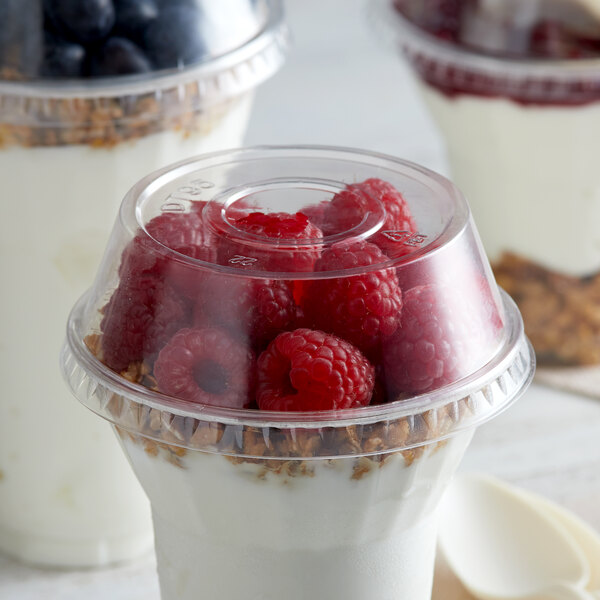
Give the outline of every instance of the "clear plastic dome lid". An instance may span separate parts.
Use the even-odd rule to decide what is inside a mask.
[[[287,32],[283,22],[283,8],[280,0],[96,0],[84,3],[74,0],[10,0],[0,6],[0,16],[7,25],[0,37],[0,93],[5,96],[53,99],[82,98],[109,98],[152,94],[160,102],[160,94],[191,82],[201,82],[201,93],[222,99],[254,87],[280,66],[287,43]]]
[[[94,79],[147,73],[151,71],[184,68],[197,63],[212,61],[242,48],[269,29],[280,16],[281,6],[277,0],[221,0],[215,3],[208,0],[92,0],[82,3],[78,0],[9,0],[2,4],[0,11],[5,26],[0,41],[0,71],[3,79],[26,80]]]
[[[370,15],[380,33],[404,52],[421,78],[449,95],[465,93],[486,96],[505,96],[522,103],[575,105],[596,101],[600,98],[600,14],[594,1],[576,0],[569,2],[521,2],[517,0],[463,0],[451,3],[435,2],[426,5],[420,0],[374,0],[369,6]]]
[[[500,293],[492,277],[465,200],[451,182],[420,167],[386,156],[336,148],[266,147],[216,153],[175,165],[142,180],[125,198],[95,284],[71,315],[63,364],[69,381],[84,403],[93,404],[83,382],[90,378],[111,394],[93,409],[114,421],[105,410],[115,395],[169,414],[233,422],[294,424],[317,421],[338,424],[379,422],[393,414],[412,418],[437,407],[449,417],[448,405],[480,392],[510,368],[517,374],[499,404],[492,400],[476,419],[488,416],[517,396],[529,380],[532,361],[517,310]]]
[[[243,99],[282,66],[290,43],[281,0],[226,0],[218,2],[199,0],[94,0],[84,3],[74,0],[49,0],[42,5],[41,0],[11,0],[0,4],[0,16],[9,24],[0,36],[0,119],[4,145],[45,146],[84,144],[96,147],[105,147],[168,130],[178,130],[184,135],[209,132]]]

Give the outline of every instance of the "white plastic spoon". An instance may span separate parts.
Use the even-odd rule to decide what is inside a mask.
[[[595,596],[584,589],[590,577],[590,569],[584,554],[564,528],[544,513],[490,478],[470,476],[462,476],[451,485],[442,503],[439,542],[448,563],[457,576],[473,595],[486,600],[541,598],[557,600],[596,600]]]
[[[588,583],[586,589],[592,592],[594,596],[600,600],[600,535],[593,530],[587,523],[573,514],[547,499],[497,479],[493,479],[497,486],[502,487],[509,493],[513,494],[521,500],[530,504],[537,510],[544,513],[564,528],[583,553],[591,570]]]
[[[516,495],[520,495],[523,499],[548,515],[565,528],[584,554],[591,569],[588,583],[586,587],[600,600],[600,536],[586,523],[582,520],[553,502],[532,493],[505,483],[497,482]]]

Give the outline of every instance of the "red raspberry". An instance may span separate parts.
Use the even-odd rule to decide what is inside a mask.
[[[239,230],[251,235],[242,240],[222,239],[219,249],[219,263],[224,264],[243,264],[247,269],[280,272],[310,272],[320,253],[319,246],[313,243],[322,238],[322,231],[312,224],[304,214],[270,213],[255,212],[234,220],[232,224]],[[269,243],[268,240],[279,240],[278,244]],[[261,241],[268,241],[261,248]],[[312,243],[298,244],[305,240]],[[247,265],[242,262],[243,258],[247,259]]]
[[[154,366],[154,374],[160,391],[171,396],[192,402],[231,408],[246,408],[252,401],[254,362],[253,354],[242,344],[232,338],[223,330],[215,328],[205,329],[183,329],[177,332],[160,352]]]
[[[559,20],[546,19],[538,22],[531,32],[529,54],[536,57],[556,59],[575,59],[594,58],[598,57],[600,40],[591,36],[588,38],[578,35]]]
[[[469,303],[473,319],[479,319],[488,332],[494,331],[496,335],[503,328],[503,323],[490,282],[494,279],[481,271],[480,265],[474,258],[470,244],[472,240],[464,239],[456,243],[442,247],[428,256],[426,261],[419,261],[399,267],[396,272],[399,283],[403,290],[430,284],[440,284],[460,291],[464,301]]]
[[[245,279],[219,274],[215,274],[206,280],[194,309],[194,323],[196,327],[212,324],[226,329],[235,336],[242,339],[248,339],[254,348],[261,349],[278,334],[293,327],[296,321],[297,309],[293,296],[292,284],[286,281],[259,279]]]
[[[190,213],[194,213],[202,218],[203,213],[206,207],[209,203],[205,201],[192,201],[190,207]]]
[[[490,351],[490,339],[486,340],[488,324],[482,322],[470,308],[463,295],[448,286],[431,284],[412,288],[405,293],[401,324],[397,331],[384,345],[384,365],[388,391],[414,393],[425,392],[453,382],[469,373],[486,359],[486,352]]]
[[[385,381],[383,374],[383,368],[380,364],[375,367],[375,380],[374,387],[370,404],[373,405],[379,405],[387,403],[388,399],[386,390]]]
[[[310,205],[302,208],[302,214],[306,215],[312,224],[320,229],[323,229],[324,219],[326,210],[329,204],[329,200],[324,200],[319,203],[314,205]]]
[[[353,276],[328,279],[319,279],[305,283],[302,304],[306,317],[313,327],[329,332],[348,340],[367,355],[378,346],[382,339],[393,334],[399,326],[402,306],[402,293],[396,278],[395,269],[385,268]],[[327,271],[344,270],[381,264],[388,260],[376,245],[365,241],[338,243],[325,250],[315,265],[315,271]]]
[[[122,281],[143,274],[152,274],[166,280],[183,294],[193,298],[202,285],[205,271],[177,259],[177,257],[166,252],[162,245],[180,254],[207,262],[215,262],[215,252],[209,235],[203,224],[199,206],[205,203],[194,203],[194,210],[188,213],[164,213],[151,220],[146,227],[147,233],[140,231],[124,251],[119,272]]]
[[[154,218],[145,227],[151,236],[166,246],[182,254],[194,257],[200,248],[207,249],[206,235],[202,219],[202,213],[205,203],[198,201],[190,212],[165,212]]]
[[[381,204],[385,212],[385,218],[381,230],[369,239],[394,258],[408,254],[414,250],[414,246],[404,245],[402,238],[400,242],[393,241],[399,237],[400,232],[415,233],[417,229],[409,208],[404,198],[391,184],[376,178],[372,178],[363,182],[349,185],[343,190],[335,195],[326,209],[322,228],[325,235],[330,235],[349,231],[360,223],[368,213],[379,213]]]
[[[257,365],[258,371],[257,400],[259,408],[264,410],[297,411],[327,410],[353,408],[367,405],[371,399],[374,383],[374,368],[358,349],[338,337],[319,331],[307,329],[299,329],[280,334],[259,357]]]
[[[125,370],[131,363],[152,358],[177,330],[186,325],[190,317],[190,308],[185,301],[173,288],[163,281],[151,276],[143,276],[131,278],[121,283],[106,306],[100,326],[102,333],[102,350],[104,362],[111,368],[117,371]]]

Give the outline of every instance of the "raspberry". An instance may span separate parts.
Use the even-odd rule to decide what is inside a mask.
[[[536,57],[556,59],[581,59],[598,57],[600,40],[592,38],[579,37],[574,31],[570,31],[566,25],[559,20],[552,20],[548,19],[538,22],[531,32],[529,54]]]
[[[195,203],[190,213],[164,213],[151,220],[146,227],[148,234],[141,232],[133,239],[123,253],[119,273],[122,281],[143,274],[152,274],[166,280],[178,290],[187,296],[193,298],[202,286],[205,271],[178,260],[176,256],[167,253],[157,242],[182,255],[208,262],[215,262],[215,252],[210,243],[210,238],[204,227],[201,215],[201,206],[205,203]]]
[[[270,213],[253,212],[232,222],[234,228],[251,235],[243,240],[223,239],[219,251],[219,263],[242,264],[235,256],[250,259],[246,267],[255,270],[282,272],[310,272],[320,253],[319,246],[314,245],[314,241],[322,238],[322,231],[312,224],[304,214]],[[279,244],[268,243],[260,247],[261,240],[278,240]],[[304,240],[313,242],[302,244],[297,243]]]
[[[186,328],[177,332],[161,350],[154,366],[154,374],[160,391],[171,396],[192,402],[231,408],[245,408],[252,402],[252,378],[254,357],[251,351],[228,335],[225,331],[217,328],[191,329]]]
[[[252,346],[261,349],[278,334],[293,327],[297,317],[297,309],[293,296],[292,284],[286,281],[257,279],[245,279],[218,274],[206,279],[205,285],[199,296],[194,309],[194,326],[213,324],[226,329],[235,336],[244,339],[249,339]]]
[[[385,218],[381,230],[369,239],[389,255],[395,258],[411,253],[415,248],[393,240],[400,232],[413,233],[417,231],[415,223],[411,215],[409,207],[401,194],[390,184],[379,179],[372,178],[363,182],[349,185],[343,190],[335,195],[327,207],[323,216],[323,234],[329,235],[346,232],[359,225],[368,213],[380,213],[380,203],[385,211]]]
[[[201,218],[204,210],[208,204],[208,202],[204,201],[193,201],[190,205],[190,211],[191,213],[195,213],[197,215]]]
[[[302,212],[309,220],[312,224],[320,229],[323,228],[325,212],[329,204],[329,200],[324,200],[319,203],[314,205],[310,205],[302,208]]]
[[[259,408],[264,410],[297,411],[327,410],[353,408],[367,405],[371,399],[374,383],[374,368],[358,349],[338,337],[320,331],[307,329],[298,329],[278,335],[259,357],[257,365],[258,372],[257,399]]]
[[[488,329],[466,303],[462,295],[452,288],[442,285],[430,284],[413,288],[404,293],[404,304],[400,326],[396,332],[384,345],[384,366],[388,391],[414,393],[425,392],[453,382],[473,370],[475,363],[485,355],[491,341],[483,339]]]
[[[395,269],[388,268],[348,277],[315,280],[304,284],[302,304],[306,317],[313,327],[332,333],[346,339],[368,355],[378,346],[382,339],[393,334],[399,326],[402,306],[402,293],[396,278]],[[326,271],[343,270],[383,263],[388,259],[375,244],[363,241],[338,243],[325,250],[315,265],[315,271]]]
[[[456,243],[440,249],[436,252],[428,256],[427,261],[418,261],[398,268],[396,272],[401,289],[406,290],[415,287],[436,283],[461,291],[462,296],[465,300],[470,298],[470,306],[471,318],[480,320],[486,332],[499,333],[503,325],[494,294],[490,285],[490,279],[481,271],[480,266],[474,259],[470,252],[470,248],[464,243]]]
[[[383,368],[380,364],[375,367],[375,380],[374,387],[370,404],[373,405],[378,405],[385,404],[388,400],[383,372]]]
[[[136,278],[131,278],[121,283],[105,308],[101,323],[103,360],[111,368],[117,371],[125,370],[131,363],[150,358],[159,350],[178,329],[186,325],[190,317],[190,309],[184,299],[168,284],[152,276],[143,275]]]

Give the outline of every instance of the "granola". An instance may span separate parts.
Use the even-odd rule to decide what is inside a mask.
[[[0,106],[0,146],[49,147],[71,145],[87,145],[94,148],[110,148],[122,143],[170,130],[179,132],[183,138],[194,134],[207,135],[222,120],[239,98],[208,105],[204,101],[201,90],[195,81],[160,93],[150,92],[136,96],[87,98],[58,98],[2,96]]]
[[[118,422],[117,430],[120,436],[141,445],[147,454],[153,457],[161,456],[178,467],[185,468],[184,457],[193,450],[223,454],[232,464],[251,463],[261,466],[256,476],[263,478],[268,472],[286,477],[314,476],[314,458],[334,459],[338,457],[350,457],[354,461],[352,479],[360,479],[376,468],[381,468],[393,454],[402,454],[407,467],[423,455],[426,445],[447,433],[455,419],[446,407],[430,411],[423,419],[409,417],[363,425],[340,427],[325,426],[309,429],[297,428],[257,427],[229,424],[179,416],[134,402],[117,394],[112,394],[108,409]],[[140,376],[139,383],[143,380],[145,368],[137,369]],[[133,368],[123,372],[121,376],[130,378]],[[467,398],[459,402],[468,411]],[[444,444],[444,440],[435,442],[436,449]]]
[[[352,479],[360,479],[375,469],[383,466],[393,454],[401,454],[407,467],[423,455],[426,446],[434,444],[436,450],[446,443],[443,438],[456,428],[456,423],[465,422],[483,410],[470,396],[416,415],[381,420],[366,424],[348,426],[300,427],[258,427],[245,424],[232,424],[173,414],[169,409],[159,410],[112,392],[106,406],[115,421],[119,435],[141,445],[149,456],[157,457],[161,456],[178,467],[185,468],[184,458],[188,452],[198,451],[222,454],[233,464],[250,463],[260,465],[257,477],[265,477],[268,472],[286,477],[310,476],[314,474],[314,458],[330,459],[351,457],[354,461]],[[119,375],[129,381],[157,392],[156,383],[151,374],[151,366],[143,362],[131,365]],[[89,334],[84,341],[91,353],[102,362],[100,334]],[[493,394],[487,388],[482,391],[483,402],[493,406]]]
[[[591,365],[600,363],[600,272],[588,277],[576,277],[554,272],[532,261],[512,253],[505,253],[493,267],[498,282],[515,300],[523,316],[526,333],[531,340],[540,364],[549,365]]]

